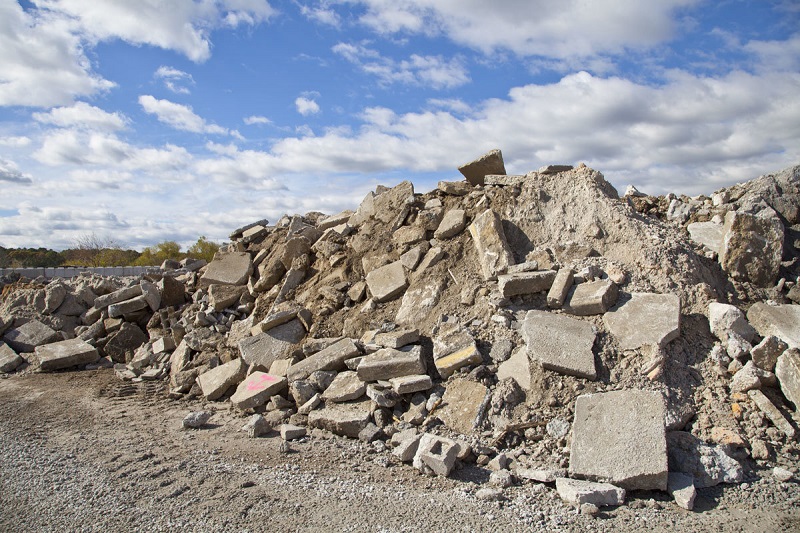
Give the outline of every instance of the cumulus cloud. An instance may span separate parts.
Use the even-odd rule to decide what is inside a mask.
[[[341,24],[341,19],[337,12],[325,3],[318,6],[312,7],[305,5],[300,5],[300,10],[301,14],[310,20],[326,25],[336,27],[338,28]]]
[[[231,131],[215,124],[208,123],[201,117],[193,112],[191,106],[178,104],[165,99],[157,99],[150,95],[141,95],[138,100],[144,111],[155,116],[159,121],[172,127],[177,130],[186,131],[194,133],[204,133],[222,135],[240,135],[235,131]]]
[[[14,148],[20,148],[25,147],[31,144],[32,140],[26,136],[7,136],[3,137],[0,137],[0,146],[4,146]]]
[[[397,83],[430,87],[434,89],[446,89],[458,87],[471,81],[461,58],[446,59],[441,56],[424,56],[413,54],[407,59],[399,61],[381,55],[376,51],[360,44],[344,43],[339,43],[331,49],[336,53],[357,66],[366,73],[376,76],[381,84],[386,85]]]
[[[304,116],[312,115],[320,113],[320,107],[317,102],[313,98],[302,96],[295,99],[295,104],[297,112]]]
[[[114,131],[124,129],[129,121],[122,113],[109,113],[99,108],[90,105],[84,102],[78,102],[71,106],[54,108],[47,112],[32,113],[32,117],[38,122],[62,127],[73,127],[81,129],[86,129],[108,131]]]
[[[273,122],[266,117],[262,116],[253,115],[244,118],[243,120],[246,125],[265,125],[270,124]]]
[[[14,162],[1,158],[0,159],[0,183],[6,184],[27,185],[31,185],[33,182],[30,175],[22,173]]]
[[[190,74],[172,67],[162,66],[157,69],[154,75],[156,79],[158,79],[162,81],[167,89],[176,94],[190,94],[190,89],[185,85],[194,85],[194,79]]]

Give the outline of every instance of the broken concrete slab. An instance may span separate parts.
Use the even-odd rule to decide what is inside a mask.
[[[472,186],[485,185],[485,175],[505,175],[506,173],[502,153],[499,149],[493,149],[472,162],[459,166],[458,170]]]
[[[712,487],[721,483],[740,483],[744,477],[744,472],[741,465],[734,459],[726,454],[722,447],[716,446],[709,446],[690,433],[681,431],[673,431],[667,433],[669,472],[682,472],[693,476],[695,487],[700,488]]]
[[[108,313],[111,318],[123,317],[123,316],[150,307],[144,294],[124,301],[115,303],[108,306]]]
[[[574,270],[571,268],[561,268],[557,273],[552,283],[547,295],[547,301],[548,307],[555,309],[561,308],[564,304],[574,281]]]
[[[775,368],[775,375],[777,376],[781,390],[786,398],[793,403],[797,412],[800,412],[800,350],[796,349],[791,349],[784,352],[778,359]]]
[[[785,434],[788,439],[793,440],[796,435],[796,431],[791,423],[769,399],[759,390],[751,390],[747,393],[750,398],[763,413],[772,421],[773,425]]]
[[[415,283],[420,279],[424,279],[428,275],[427,271],[434,266],[445,257],[444,250],[440,247],[436,246],[429,249],[411,276],[411,280]]]
[[[292,381],[306,378],[312,373],[318,370],[341,370],[345,368],[344,361],[362,354],[351,338],[345,338],[328,347],[291,366],[287,371],[287,377]]]
[[[392,235],[392,241],[401,246],[411,246],[426,240],[426,232],[425,228],[414,226],[403,226],[396,230]]]
[[[498,283],[498,287],[502,296],[508,298],[519,295],[526,295],[549,291],[556,277],[556,272],[552,270],[545,270],[543,271],[524,272],[511,274],[501,274],[497,276]]]
[[[247,291],[247,287],[244,285],[235,286],[231,285],[211,284],[208,288],[209,305],[213,308],[215,312],[219,312],[238,303],[242,295]]]
[[[26,361],[21,357],[9,346],[0,340],[0,373],[8,373],[15,370]]]
[[[156,284],[145,280],[142,280],[140,284],[142,288],[142,293],[149,307],[152,312],[158,311],[161,305],[161,294]]]
[[[469,228],[470,233],[477,251],[481,270],[484,280],[488,281],[497,279],[497,275],[505,272],[510,265],[514,263],[513,255],[506,239],[501,220],[499,215],[491,209],[488,209],[476,216]]]
[[[206,288],[212,284],[231,285],[246,285],[249,278],[253,271],[252,259],[250,254],[246,252],[231,252],[227,253],[217,253],[211,263],[207,265],[206,270],[198,282],[198,288]]]
[[[464,196],[470,193],[473,187],[471,183],[464,181],[452,182],[454,181],[439,181],[437,185],[437,189],[446,195],[457,196]]]
[[[409,394],[417,392],[426,391],[433,387],[433,383],[429,375],[423,374],[417,375],[408,375],[389,379],[392,389],[398,394]]]
[[[482,384],[464,379],[459,379],[448,383],[440,406],[436,413],[439,418],[451,429],[463,434],[471,434],[475,428],[479,418],[482,416],[481,409],[489,392],[487,388]]]
[[[425,373],[426,369],[422,356],[421,346],[415,346],[408,350],[398,350],[391,348],[384,348],[364,357],[359,364],[357,369],[358,377],[363,381],[369,381],[388,380],[392,378]]]
[[[469,343],[463,345],[459,348],[454,349],[453,351],[434,360],[435,365],[438,372],[443,379],[446,379],[461,368],[472,365],[476,365],[481,363],[483,359],[473,338]]]
[[[236,386],[245,378],[247,370],[247,365],[240,357],[229,362],[214,368],[200,375],[197,379],[204,396],[209,400],[216,400],[222,397],[232,387]]]
[[[521,349],[514,353],[510,358],[499,365],[497,373],[497,380],[501,381],[508,378],[514,379],[519,386],[524,390],[531,390],[531,379],[530,360],[527,349]]]
[[[257,407],[266,403],[273,395],[280,394],[287,386],[287,382],[286,378],[269,374],[264,372],[256,371],[251,374],[243,381],[239,385],[236,391],[230,398],[231,404],[235,407],[243,410]]]
[[[97,309],[104,309],[113,304],[121,302],[142,295],[142,287],[139,285],[133,285],[133,286],[125,288],[103,295],[97,297],[94,302],[93,307]]]
[[[156,284],[161,296],[161,303],[162,307],[179,307],[185,302],[186,298],[185,288],[184,284],[180,282],[173,277],[169,276],[165,276]]]
[[[565,502],[575,506],[580,506],[584,504],[592,504],[599,507],[604,506],[618,506],[624,503],[626,495],[626,490],[608,483],[602,483],[566,478],[558,478],[555,480],[557,493],[561,499]]]
[[[715,302],[710,302],[708,306],[708,312],[709,326],[712,333],[720,340],[726,341],[732,332],[736,333],[748,342],[752,341],[756,333],[755,329],[748,323],[743,312],[733,305]]]
[[[693,510],[694,502],[697,494],[694,484],[694,478],[690,475],[678,472],[670,472],[668,478],[667,492],[671,495],[678,506],[689,511]]]
[[[466,225],[466,211],[462,209],[452,209],[446,212],[434,234],[435,239],[444,240],[454,237],[463,231]]]
[[[135,352],[141,346],[148,341],[147,335],[137,325],[127,322],[123,322],[119,329],[108,337],[108,341],[103,348],[104,354],[108,356],[115,362],[122,363],[126,363],[132,360]]]
[[[355,400],[362,397],[366,392],[366,383],[359,379],[357,373],[353,371],[344,371],[338,373],[331,384],[325,390],[322,394],[323,400],[334,402],[345,402]]]
[[[598,379],[592,347],[596,336],[593,326],[588,322],[544,311],[528,311],[522,325],[522,334],[526,341],[529,356],[541,363],[543,368],[569,375],[591,379]]]
[[[324,408],[312,411],[308,414],[308,423],[310,427],[323,429],[335,434],[356,439],[361,431],[366,427],[370,420],[370,401],[359,401],[359,402],[327,404]]]
[[[724,233],[724,225],[713,222],[694,222],[687,226],[690,237],[694,242],[703,246],[714,252],[719,253],[722,245]]]
[[[752,348],[750,352],[753,363],[759,368],[770,372],[774,371],[778,358],[782,353],[788,349],[788,345],[775,336],[770,335],[765,337],[762,342]]]
[[[32,320],[16,328],[8,330],[2,339],[17,353],[27,353],[34,352],[35,347],[58,341],[63,340],[62,334],[53,330],[48,326],[37,320]]]
[[[742,212],[730,211],[726,214],[722,242],[719,253],[719,262],[723,269],[733,278],[739,281],[748,281],[760,287],[770,287],[774,285],[780,268],[783,252],[784,231],[782,222],[775,212],[770,209],[755,215]]]
[[[605,313],[603,318],[605,325],[618,341],[622,350],[631,350],[640,348],[645,345],[656,346],[664,346],[680,335],[680,298],[674,294],[631,293],[631,299]]]
[[[443,280],[435,280],[420,286],[413,287],[406,291],[403,297],[395,319],[397,324],[412,325],[426,318],[429,313],[438,305],[443,287]]]
[[[293,319],[286,323],[270,329],[264,333],[242,339],[238,344],[241,357],[247,364],[267,371],[276,360],[290,358],[301,350],[300,342],[305,338],[306,332],[305,328],[299,319]]]
[[[402,262],[398,260],[387,265],[373,270],[366,275],[366,282],[374,301],[380,303],[389,301],[401,295],[408,288],[408,283]]]
[[[84,365],[96,362],[101,357],[95,347],[78,338],[61,341],[39,346],[35,348],[35,352],[39,359],[40,363],[40,369],[43,371],[50,371],[62,369],[80,365]]]
[[[547,175],[556,174],[574,169],[573,165],[564,165],[552,164],[540,167],[537,172],[538,174]]]
[[[419,342],[420,335],[418,329],[405,328],[401,328],[388,332],[382,332],[375,335],[373,342],[378,345],[388,348],[399,349],[407,345]]]
[[[800,348],[800,305],[772,305],[762,302],[758,302],[751,306],[747,313],[747,320],[763,338],[772,334],[788,344],[790,348]]]
[[[618,295],[618,287],[613,281],[609,279],[583,283],[576,285],[565,306],[565,310],[572,314],[582,316],[601,314],[605,313],[612,306],[616,303]]]
[[[410,205],[409,201],[413,202],[414,192],[414,188],[412,182],[408,181],[404,181],[396,186],[381,193],[376,195],[373,200],[374,206],[374,218],[386,224],[396,225],[391,229],[397,229],[406,217],[407,211]]]
[[[668,477],[667,443],[665,435],[665,407],[662,395],[656,392],[640,390],[624,390],[578,396],[576,401],[569,469],[571,475],[592,480],[608,481],[628,490],[666,490]]]

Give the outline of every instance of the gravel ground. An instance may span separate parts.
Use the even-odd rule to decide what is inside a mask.
[[[424,477],[377,447],[318,433],[291,445],[291,452],[281,453],[279,436],[250,440],[239,430],[246,419],[223,407],[202,430],[182,430],[181,421],[186,412],[209,405],[166,400],[154,389],[129,389],[121,398],[113,393],[122,389],[111,371],[19,375],[0,380],[0,531],[26,531],[198,531],[568,531],[800,531],[800,484],[776,482],[765,470],[743,485],[700,490],[695,513],[679,509],[662,493],[635,493],[622,508],[607,509],[596,518],[581,516],[559,500],[553,487],[534,483],[505,489],[506,502],[483,502],[476,497],[477,490],[486,486],[488,470],[466,465],[447,479]]]

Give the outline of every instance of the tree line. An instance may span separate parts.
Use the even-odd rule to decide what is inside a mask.
[[[166,260],[179,260],[189,257],[211,261],[221,245],[202,236],[184,252],[176,241],[164,241],[146,248],[141,252],[129,249],[123,249],[121,245],[110,239],[102,239],[93,234],[83,236],[75,240],[72,247],[61,251],[57,251],[45,248],[5,248],[0,245],[0,268],[60,267],[65,266],[88,267],[139,266],[159,266]]]

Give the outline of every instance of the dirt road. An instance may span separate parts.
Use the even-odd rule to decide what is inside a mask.
[[[124,384],[107,371],[23,375],[0,379],[0,531],[201,531],[626,531],[800,531],[800,486],[796,483],[778,483],[766,472],[743,486],[701,490],[694,513],[680,510],[662,493],[635,493],[624,507],[604,511],[598,518],[580,516],[559,500],[552,486],[525,484],[506,489],[504,502],[485,502],[476,497],[477,490],[486,486],[488,471],[472,465],[460,469],[449,479],[424,477],[377,446],[315,433],[303,442],[292,443],[289,453],[280,452],[280,436],[250,439],[239,430],[246,420],[221,403],[209,426],[200,430],[182,430],[181,421],[187,412],[209,405],[166,399],[158,386]]]

